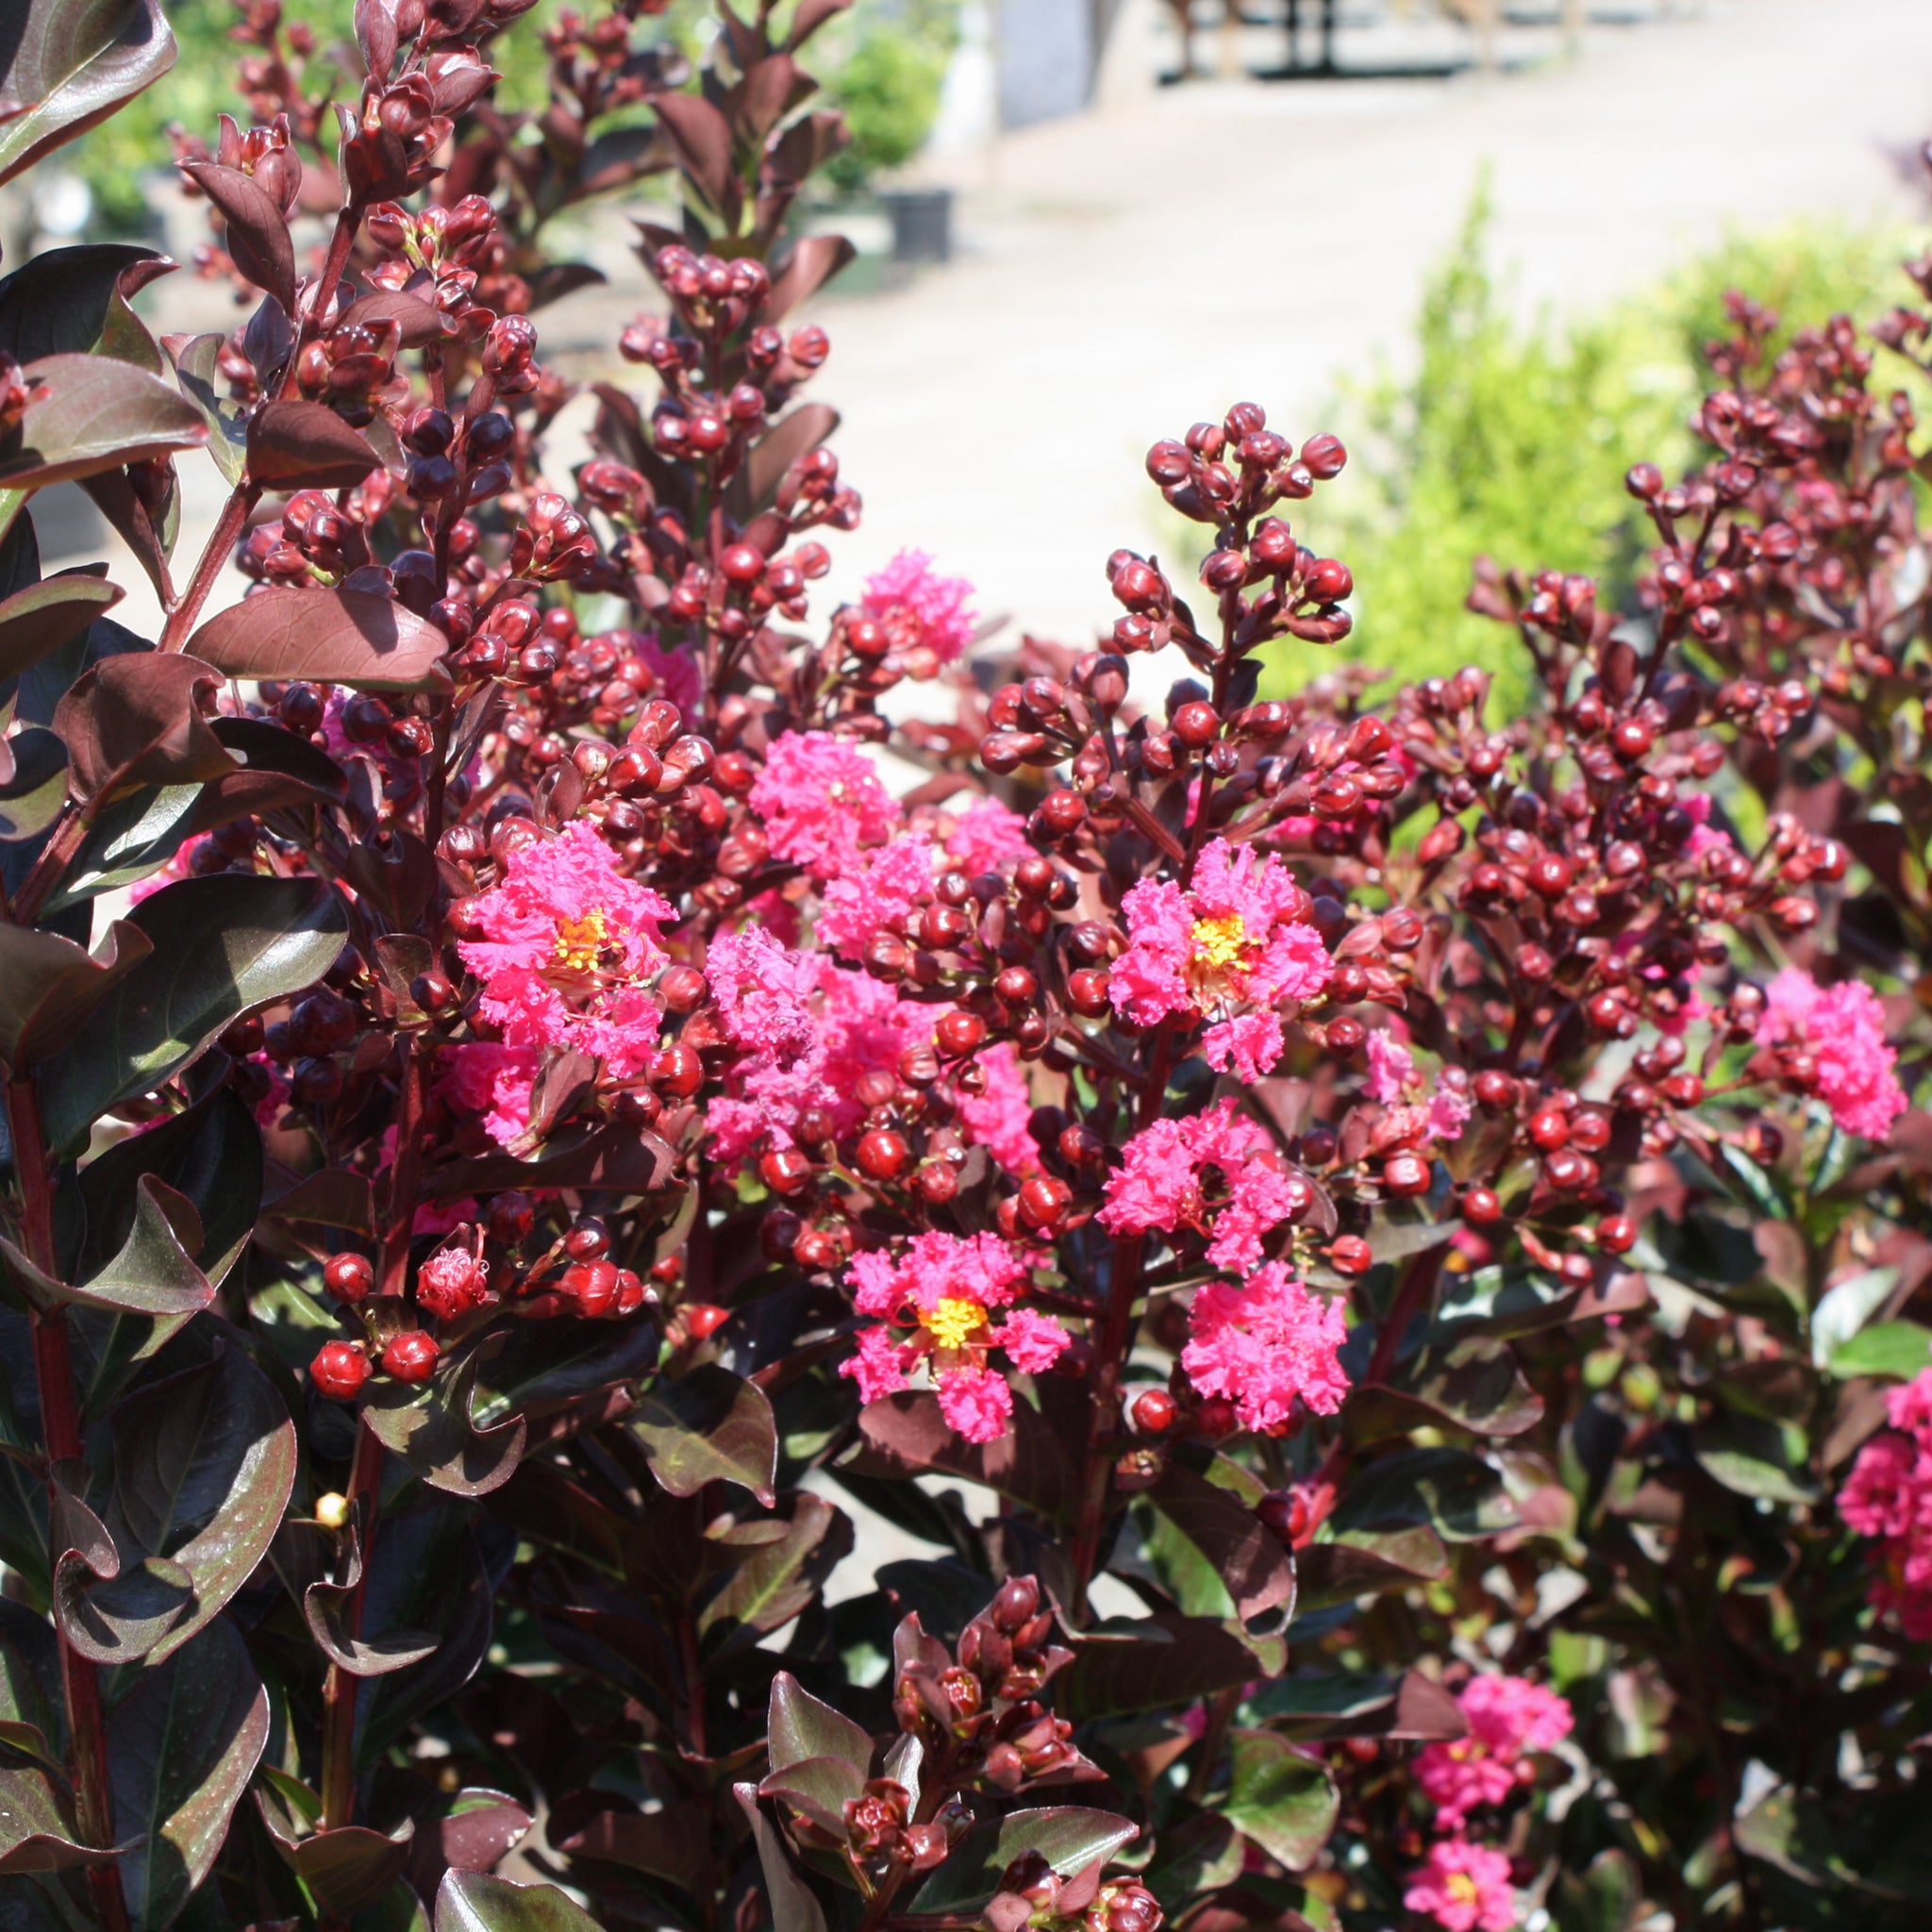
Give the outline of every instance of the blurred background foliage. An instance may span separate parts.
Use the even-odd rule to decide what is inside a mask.
[[[1520,321],[1488,247],[1490,202],[1479,187],[1456,245],[1424,284],[1410,370],[1343,387],[1322,424],[1345,439],[1350,465],[1326,497],[1317,545],[1346,562],[1354,575],[1356,627],[1341,652],[1406,681],[1478,664],[1498,678],[1490,716],[1498,723],[1515,714],[1525,694],[1524,658],[1510,631],[1464,608],[1475,558],[1487,555],[1506,569],[1578,571],[1598,577],[1607,601],[1630,608],[1635,571],[1652,533],[1620,482],[1630,464],[1649,459],[1675,476],[1690,462],[1690,416],[1711,384],[1703,345],[1725,334],[1724,291],[1742,288],[1781,317],[1775,346],[1837,312],[1880,312],[1900,298],[1908,236],[1811,223],[1733,239],[1678,270],[1652,291],[1577,321]],[[1264,685],[1272,695],[1293,690],[1335,662],[1334,652],[1291,641],[1279,650]],[[1892,381],[1913,374],[1899,361]]]
[[[853,143],[826,174],[836,193],[855,195],[911,159],[924,143],[938,114],[946,69],[958,38],[958,0],[858,0],[849,15],[814,42],[810,64],[848,119]],[[93,198],[89,239],[153,238],[158,228],[150,202],[158,156],[167,153],[166,128],[174,123],[212,141],[220,111],[233,106],[235,66],[243,50],[228,37],[238,16],[232,0],[175,0],[166,8],[181,54],[172,73],[64,153],[60,161],[79,174]],[[542,108],[547,58],[541,30],[570,9],[564,0],[541,0],[530,18],[532,27],[496,40],[490,55],[506,75],[495,98],[509,109]],[[353,75],[352,0],[298,0],[285,8],[286,20],[306,25],[315,41],[314,62],[328,63],[342,49],[338,65]],[[675,0],[647,29],[679,40],[694,58],[713,24],[701,0]],[[337,92],[353,98],[355,83],[344,77]]]

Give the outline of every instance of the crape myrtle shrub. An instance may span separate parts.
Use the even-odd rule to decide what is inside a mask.
[[[122,246],[57,250],[4,280],[0,1016],[8,1162],[0,1335],[0,1924],[9,1932],[126,1926],[890,1931],[1917,1925],[1932,1891],[1932,1815],[1911,1753],[1932,1724],[1932,1366],[1913,1308],[1932,1270],[1918,993],[1932,933],[1916,426],[1879,359],[1924,357],[1932,324],[1911,307],[1767,351],[1771,318],[1737,300],[1690,479],[1629,475],[1657,539],[1638,608],[1620,620],[1583,577],[1482,575],[1475,601],[1520,640],[1535,702],[1505,720],[1466,670],[1370,700],[1353,669],[1258,700],[1266,647],[1343,636],[1350,573],[1294,534],[1345,452],[1325,435],[1293,445],[1247,403],[1150,452],[1149,471],[1208,553],[1194,585],[1124,551],[1106,562],[1119,613],[1105,649],[978,650],[969,588],[908,553],[835,611],[812,594],[858,508],[808,389],[828,342],[794,313],[847,251],[786,234],[795,193],[841,140],[797,61],[839,0],[730,11],[695,77],[634,5],[551,28],[548,112],[497,112],[488,60],[516,0],[361,0],[358,91],[320,97],[271,0],[242,14],[244,110],[178,156],[220,231],[199,266],[243,294],[233,332],[155,341],[128,300],[169,263]],[[544,437],[569,399],[531,315],[596,271],[544,256],[551,214],[653,174],[684,196],[683,229],[640,236],[663,299],[622,335],[640,387],[597,386],[591,459],[546,473]],[[14,175],[161,72],[172,43],[150,0],[42,0],[13,20],[0,171]],[[130,634],[99,571],[40,575],[32,492],[81,480],[154,581],[161,634]],[[226,508],[199,558],[173,553],[178,457],[219,466]],[[925,1552],[828,1591],[863,1506]],[[1164,703],[1129,695],[1135,658],[1172,666]],[[946,703],[893,725],[889,694],[916,681]],[[231,556],[251,594],[207,614]]]

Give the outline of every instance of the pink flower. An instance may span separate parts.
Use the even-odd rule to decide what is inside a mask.
[[[450,1321],[493,1299],[488,1285],[489,1265],[458,1244],[439,1249],[417,1271],[416,1301],[437,1320]]]
[[[1574,1717],[1563,1697],[1525,1678],[1499,1674],[1474,1676],[1456,1699],[1470,1728],[1463,1738],[1428,1743],[1416,1759],[1416,1783],[1437,1809],[1437,1828],[1458,1833],[1474,1808],[1505,1802],[1514,1790],[1535,1776],[1528,1754],[1551,1748],[1572,1730]]]
[[[841,874],[826,883],[815,929],[817,936],[845,958],[860,960],[872,940],[882,931],[900,928],[909,914],[931,896],[934,880],[934,848],[920,837],[908,836],[895,839],[882,849],[855,857]]]
[[[940,1408],[948,1424],[968,1441],[984,1444],[1005,1435],[1013,1410],[1011,1389],[998,1374],[986,1368],[963,1367],[941,1374],[936,1379]]]
[[[1385,1029],[1369,1033],[1366,1048],[1369,1072],[1368,1088],[1371,1098],[1379,1103],[1390,1104],[1399,1100],[1416,1073],[1415,1058],[1407,1046]]]
[[[1839,1128],[1877,1141],[1888,1138],[1893,1121],[1908,1105],[1893,1072],[1897,1056],[1886,1040],[1884,1011],[1871,989],[1852,980],[1821,989],[1807,974],[1787,967],[1766,988],[1766,1005],[1757,1033],[1757,1043],[1808,1057],[1812,1069],[1805,1084],[1825,1101]]]
[[[471,903],[481,936],[458,943],[463,963],[484,983],[478,1012],[512,1047],[558,1047],[600,1058],[619,1079],[640,1074],[656,1046],[662,1010],[646,987],[667,961],[655,928],[674,914],[667,901],[621,874],[608,845],[589,824],[578,820],[554,837],[527,845],[512,856],[501,883]]]
[[[1837,1498],[1841,1516],[1852,1530],[1880,1540],[1868,1590],[1870,1600],[1880,1615],[1895,1617],[1904,1634],[1912,1641],[1932,1641],[1932,1368],[1886,1393],[1891,1429],[1864,1443]]]
[[[478,1041],[458,1045],[448,1056],[441,1088],[442,1095],[460,1115],[480,1115],[485,1129],[499,1145],[508,1146],[529,1127],[533,1084],[541,1060],[538,1049]]]
[[[943,841],[948,858],[969,877],[1001,871],[1008,863],[1029,855],[1034,849],[1025,836],[1025,818],[991,796],[980,796],[956,814]]]
[[[898,1258],[882,1250],[858,1255],[848,1274],[858,1312],[877,1318],[878,1324],[859,1331],[856,1355],[841,1365],[841,1372],[858,1381],[862,1398],[869,1403],[906,1387],[912,1371],[925,1361],[944,1418],[966,1440],[983,1443],[1004,1434],[1012,1411],[1012,1395],[1002,1374],[988,1364],[992,1351],[1001,1350],[1016,1371],[1032,1374],[1049,1369],[1071,1340],[1057,1320],[1036,1310],[1013,1307],[996,1322],[993,1314],[1008,1309],[1026,1278],[1026,1263],[1001,1240],[986,1234],[964,1238],[930,1231],[915,1237]]]
[[[1286,1000],[1307,1000],[1323,991],[1333,964],[1315,929],[1305,923],[1309,901],[1287,869],[1272,857],[1234,848],[1219,838],[1205,847],[1188,891],[1169,880],[1144,879],[1124,896],[1130,944],[1110,972],[1110,995],[1115,1010],[1140,1025],[1152,1025],[1173,1015],[1199,1013],[1212,1020],[1202,1044],[1210,1063],[1253,1081],[1273,1067],[1282,1049],[1278,1026],[1235,1025],[1237,1008],[1257,1015]]]
[[[1447,1932],[1511,1932],[1518,1923],[1508,1858],[1500,1852],[1457,1838],[1436,1841],[1403,1896],[1407,1909],[1430,1916]]]
[[[932,558],[922,550],[909,549],[899,552],[884,568],[866,580],[860,604],[865,613],[886,626],[895,647],[903,652],[923,647],[931,651],[940,666],[958,658],[974,637],[977,620],[973,608],[974,587],[967,579],[940,577],[931,569]]]
[[[663,647],[654,635],[630,638],[630,650],[650,671],[658,685],[657,694],[672,702],[689,718],[697,710],[702,694],[702,675],[694,655],[687,649]]]
[[[1244,1428],[1262,1432],[1288,1422],[1298,1399],[1312,1412],[1330,1415],[1340,1408],[1349,1385],[1337,1357],[1347,1329],[1340,1301],[1311,1295],[1279,1262],[1266,1263],[1243,1288],[1212,1281],[1197,1291],[1191,1312],[1191,1338],[1180,1356],[1183,1367],[1199,1392],[1231,1400]]]
[[[977,1056],[977,1063],[988,1078],[984,1091],[976,1095],[961,1091],[958,1102],[960,1119],[974,1141],[984,1146],[996,1163],[1010,1174],[1024,1174],[1040,1167],[1040,1152],[1029,1126],[1034,1102],[1015,1047],[1010,1041],[999,1041]]]
[[[1184,1120],[1160,1119],[1126,1143],[1121,1165],[1108,1175],[1098,1221],[1110,1234],[1130,1235],[1157,1229],[1173,1234],[1184,1225],[1211,1236],[1207,1256],[1212,1266],[1239,1270],[1252,1267],[1261,1258],[1263,1235],[1289,1217],[1293,1198],[1288,1178],[1266,1161],[1273,1144],[1261,1126],[1237,1112],[1233,1099],[1224,1099],[1203,1113]],[[1210,1201],[1201,1182],[1204,1169],[1219,1173],[1225,1194]]]
[[[884,843],[899,824],[899,811],[866,756],[858,748],[824,732],[785,733],[770,743],[764,768],[751,789],[750,802],[764,823],[773,854],[783,862],[800,864],[821,880],[836,876],[856,863],[863,847]]]
[[[811,1052],[818,1035],[810,1002],[818,991],[819,965],[812,958],[787,949],[762,925],[749,924],[738,931],[720,934],[710,942],[706,964],[707,980],[724,1033],[731,1044],[763,1060],[788,1066]]]

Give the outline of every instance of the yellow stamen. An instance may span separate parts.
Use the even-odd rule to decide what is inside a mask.
[[[608,941],[608,924],[605,913],[599,908],[578,917],[569,917],[559,920],[554,944],[555,956],[559,965],[568,972],[590,973],[596,970]]]
[[[1225,969],[1239,964],[1251,944],[1242,920],[1239,914],[1229,913],[1195,921],[1191,939],[1197,964],[1212,969]]]
[[[1457,1872],[1448,1875],[1443,1889],[1452,1902],[1466,1904],[1474,1902],[1479,1897],[1479,1888],[1472,1875],[1466,1873]]]
[[[924,1313],[923,1323],[938,1345],[945,1349],[960,1349],[981,1325],[985,1311],[979,1304],[960,1297],[944,1297]]]

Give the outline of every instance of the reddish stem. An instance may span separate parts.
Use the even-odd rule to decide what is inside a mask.
[[[158,646],[163,653],[184,649],[225,562],[229,557],[261,491],[245,478],[231,492],[180,598],[169,611]]]
[[[74,1650],[56,1625],[72,1757],[71,1774],[79,1837],[89,1847],[107,1848],[115,1844],[105,1722],[95,1664]],[[20,1191],[20,1227],[24,1248],[34,1266],[51,1277],[58,1274],[53,1218],[52,1175],[31,1078],[15,1077],[7,1084],[7,1112],[14,1169]],[[29,1312],[45,1451],[49,1461],[50,1518],[52,1513],[52,1467],[82,1454],[80,1420],[64,1309]],[[89,1883],[104,1932],[127,1932],[128,1921],[118,1864],[111,1860],[88,1867]]]
[[[354,1740],[359,1678],[333,1662],[328,1669],[324,1698],[322,1799],[324,1829],[336,1829],[353,1823],[355,1807]],[[384,1450],[375,1434],[359,1417],[347,1498],[350,1521],[361,1540],[360,1571],[343,1610],[344,1628],[352,1640],[359,1634],[365,1589],[374,1553]]]

